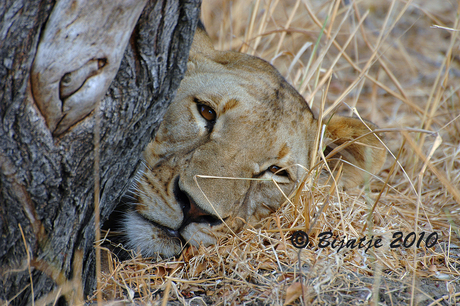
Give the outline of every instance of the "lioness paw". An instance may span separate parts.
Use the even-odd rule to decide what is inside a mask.
[[[381,136],[372,132],[377,128],[372,122],[362,122],[359,118],[354,118],[338,116],[334,116],[328,120],[322,123],[326,124],[325,135],[325,155],[330,155],[328,159],[329,170],[336,168],[338,162],[343,161],[342,176],[339,185],[348,188],[354,187],[364,182],[365,178],[369,179],[369,174],[375,174],[381,169],[386,159],[386,150],[381,141]]]

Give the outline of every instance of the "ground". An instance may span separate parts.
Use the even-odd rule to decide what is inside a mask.
[[[383,141],[388,147],[388,159],[382,171],[362,187],[345,191],[317,184],[314,174],[306,181],[299,193],[257,228],[248,227],[235,237],[229,237],[213,247],[194,249],[188,246],[180,257],[160,260],[136,258],[126,261],[111,257],[100,279],[100,286],[105,300],[158,304],[162,303],[200,305],[208,304],[251,305],[311,304],[374,305],[460,305],[460,128],[460,72],[459,7],[456,1],[337,1],[203,0],[202,19],[216,47],[222,50],[237,50],[261,57],[272,63],[304,96],[317,116],[327,116],[334,112],[360,116],[377,124],[385,134]],[[373,246],[380,237],[380,248],[346,248],[320,247],[321,233],[330,231],[339,239],[373,239]],[[309,231],[310,243],[300,254],[289,240],[293,230]],[[401,236],[401,242],[392,249],[391,242]],[[299,257],[303,273],[299,278]]]

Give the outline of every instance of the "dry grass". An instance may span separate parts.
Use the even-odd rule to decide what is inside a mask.
[[[409,298],[404,302],[422,301],[426,304],[440,302],[444,297],[434,295],[421,284],[441,279],[443,288],[451,295],[445,297],[447,303],[460,303],[460,229],[460,67],[459,12],[458,3],[446,1],[353,1],[346,7],[342,1],[253,0],[214,1],[204,0],[201,17],[217,49],[233,49],[259,56],[271,62],[306,98],[315,113],[325,116],[330,113],[357,114],[372,121],[386,131],[384,141],[390,153],[382,172],[362,188],[342,192],[309,180],[292,205],[288,203],[256,229],[248,227],[235,237],[230,237],[216,246],[197,249],[187,248],[181,258],[159,261],[138,258],[122,262],[112,259],[100,282],[106,300],[118,299],[156,304],[174,303],[195,305],[210,304],[284,304],[288,298],[295,304],[301,302],[300,295],[306,304],[379,302],[377,295],[389,297],[390,304],[402,303],[386,294],[407,284]],[[381,237],[383,247],[376,249],[342,249],[337,253],[332,247],[318,248],[319,233],[331,230],[339,238]],[[439,234],[438,243],[429,249],[423,243],[417,248],[388,248],[393,234],[399,231],[407,235],[412,232]],[[299,254],[289,241],[292,229],[305,229],[317,217],[310,234],[311,244]],[[299,256],[303,267],[302,286],[299,282]]]

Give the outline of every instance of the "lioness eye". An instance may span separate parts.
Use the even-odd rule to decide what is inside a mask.
[[[200,104],[196,107],[198,107],[198,110],[203,118],[208,121],[215,121],[216,117],[216,113],[211,107],[201,104]]]
[[[288,176],[288,175],[287,171],[283,170],[281,170],[281,167],[274,165],[273,165],[269,167],[268,170],[273,173],[279,176]]]

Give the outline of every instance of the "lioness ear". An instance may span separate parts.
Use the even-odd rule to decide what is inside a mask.
[[[358,185],[364,182],[364,178],[368,175],[361,168],[375,175],[382,167],[386,158],[386,150],[374,134],[369,134],[369,127],[373,130],[377,128],[374,124],[366,121],[366,125],[358,119],[348,117],[334,116],[329,120],[324,122],[326,125],[325,135],[323,143],[327,145],[324,154],[326,156],[333,154],[328,160],[328,164],[331,170],[335,168],[340,159],[344,160],[341,180],[339,184],[347,189]],[[333,152],[336,148],[340,150],[336,153]],[[344,145],[343,150],[337,147]],[[360,137],[367,134],[368,136]],[[351,165],[345,162],[353,164]]]
[[[203,24],[200,19],[199,20],[192,45],[190,52],[190,55],[201,53],[207,55],[209,55],[215,51],[213,44],[207,33]]]

